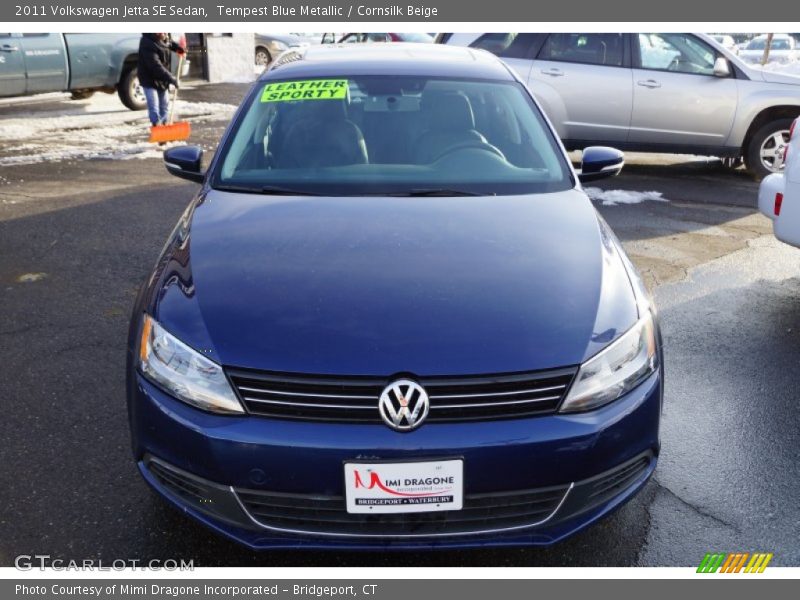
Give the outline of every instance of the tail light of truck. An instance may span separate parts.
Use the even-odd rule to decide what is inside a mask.
[[[775,197],[774,208],[774,215],[779,217],[780,213],[783,199],[783,194],[781,193],[776,193]]]
[[[182,34],[181,34],[178,40],[178,44],[184,49],[188,48],[187,47],[187,42],[185,33],[184,33]]]

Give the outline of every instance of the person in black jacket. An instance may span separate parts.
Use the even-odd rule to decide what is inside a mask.
[[[143,33],[140,41],[138,55],[138,75],[139,81],[143,88],[147,103],[149,117],[153,126],[166,123],[168,112],[168,96],[167,91],[170,85],[178,86],[178,82],[175,76],[170,72],[170,52],[173,51],[179,54],[184,54],[185,50],[175,42],[169,42],[168,33]]]

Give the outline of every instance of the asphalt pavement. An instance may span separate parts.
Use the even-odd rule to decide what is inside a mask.
[[[665,199],[610,206],[596,203],[642,272],[659,305],[665,345],[666,387],[661,456],[657,471],[645,490],[611,517],[560,544],[548,548],[397,553],[252,552],[219,537],[160,501],[141,480],[131,457],[124,392],[126,331],[136,290],[153,265],[168,234],[197,187],[169,176],[158,158],[118,160],[98,158],[0,166],[0,457],[0,565],[8,567],[19,554],[45,554],[64,559],[193,559],[196,566],[409,566],[696,566],[706,551],[773,551],[773,565],[800,565],[800,464],[797,460],[800,434],[796,383],[800,352],[800,250],[776,242],[768,222],[755,211],[757,185],[742,171],[725,170],[717,161],[685,157],[631,155],[622,175],[597,187],[634,191],[659,191]],[[247,86],[201,86],[181,91],[185,98],[198,102],[237,104]],[[226,122],[209,117],[195,125],[194,139],[212,151]],[[0,124],[31,107],[0,105]],[[38,102],[36,109],[58,111],[67,101],[57,98]]]

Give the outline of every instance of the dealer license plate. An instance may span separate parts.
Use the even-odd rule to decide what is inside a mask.
[[[344,463],[347,512],[364,514],[422,512],[460,510],[463,506],[463,459],[424,462],[392,463]]]

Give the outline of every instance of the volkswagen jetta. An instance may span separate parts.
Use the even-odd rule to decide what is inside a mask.
[[[606,516],[641,489],[657,465],[662,394],[662,361],[655,310],[620,244],[582,190],[580,182],[616,174],[623,165],[623,154],[608,147],[585,148],[580,173],[574,170],[552,127],[525,86],[501,61],[483,51],[418,45],[390,45],[366,48],[313,47],[283,54],[250,90],[206,171],[198,147],[175,147],[164,153],[169,172],[203,184],[174,230],[135,304],[129,336],[128,403],[135,459],[145,480],[168,500],[208,526],[251,547],[438,547],[551,544]]]

